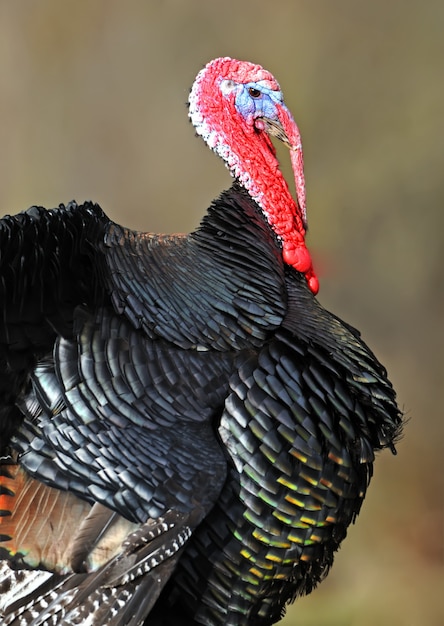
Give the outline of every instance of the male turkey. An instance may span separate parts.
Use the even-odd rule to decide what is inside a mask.
[[[287,602],[313,589],[329,570],[335,552],[359,511],[370,480],[376,450],[393,447],[401,428],[401,416],[384,369],[354,329],[321,307],[314,295],[319,287],[305,243],[306,218],[302,152],[299,133],[275,79],[259,66],[222,57],[209,63],[198,75],[189,98],[189,116],[198,134],[225,162],[236,180],[209,208],[199,227],[189,235],[156,235],[131,231],[112,222],[95,203],[71,204],[50,211],[37,207],[0,221],[0,438],[0,558],[3,562],[1,589],[3,625],[64,625],[237,626],[268,625],[279,621]],[[278,165],[270,135],[288,144],[295,176],[296,200],[292,197]]]

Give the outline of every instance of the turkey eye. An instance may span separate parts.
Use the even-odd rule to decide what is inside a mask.
[[[258,98],[261,96],[261,92],[257,89],[253,87],[250,87],[248,90],[250,96],[254,98]]]

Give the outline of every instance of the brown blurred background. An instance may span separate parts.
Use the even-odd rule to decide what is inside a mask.
[[[150,0],[80,0],[0,1],[0,213],[15,213],[35,203],[51,207],[71,199],[98,201],[112,219],[131,227],[155,231],[185,231],[194,228],[211,199],[231,182],[221,162],[193,136],[185,105],[189,88],[198,70],[210,59],[224,54],[261,63],[276,75],[303,133],[310,228],[310,242],[321,276],[320,302],[362,330],[365,338],[389,370],[409,420],[397,458],[385,452],[378,461],[374,479],[360,517],[338,555],[332,573],[316,592],[291,607],[283,623],[287,626],[440,626],[444,624],[443,490],[444,258],[444,3],[440,0],[277,0],[271,1]]]

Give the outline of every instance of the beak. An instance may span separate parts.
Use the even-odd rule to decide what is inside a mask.
[[[286,145],[290,150],[290,157],[295,181],[296,197],[302,220],[305,228],[307,228],[306,211],[306,202],[305,181],[303,165],[303,156],[301,139],[299,130],[290,112],[285,105],[277,104],[278,119],[274,119],[263,117],[264,128],[268,134],[275,137]]]

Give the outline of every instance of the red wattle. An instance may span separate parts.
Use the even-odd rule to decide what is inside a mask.
[[[299,244],[292,242],[288,243],[284,241],[282,254],[284,262],[291,266],[296,270],[304,274],[310,289],[315,296],[319,290],[319,281],[313,269],[311,257],[309,252],[304,243]]]
[[[306,276],[307,282],[310,289],[315,296],[318,293],[319,289],[319,281],[317,277],[314,273],[312,269],[311,272],[307,273]]]
[[[297,246],[291,243],[288,244],[284,242],[283,247],[283,256],[284,262],[294,267],[299,272],[306,274],[312,265],[310,254],[304,244]]]

